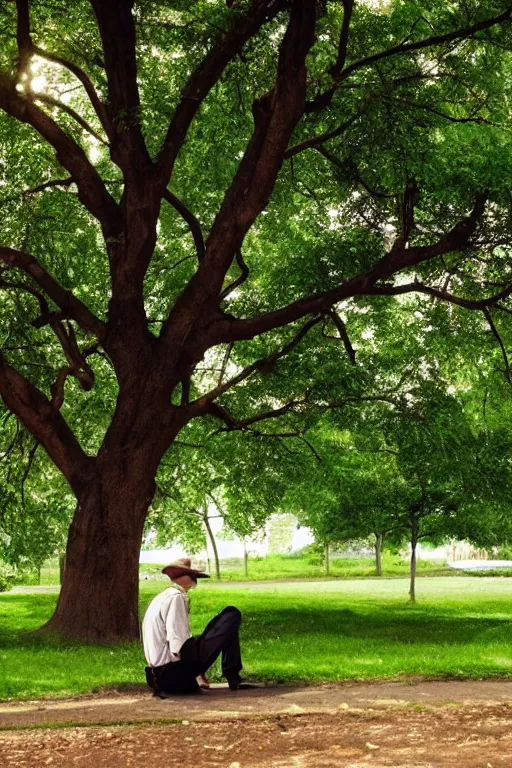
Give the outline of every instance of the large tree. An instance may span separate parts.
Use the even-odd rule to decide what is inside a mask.
[[[509,64],[511,5],[494,0],[480,3],[353,2],[349,0],[175,0],[79,0],[17,0],[2,4],[0,15],[1,177],[4,207],[0,226],[3,297],[0,393],[5,405],[41,445],[68,482],[78,501],[69,535],[64,581],[50,629],[93,640],[119,640],[138,636],[138,553],[160,459],[194,419],[211,416],[235,431],[301,408],[323,393],[298,392],[291,376],[288,399],[281,380],[274,396],[271,375],[313,337],[317,361],[328,323],[339,336],[351,361],[355,355],[346,326],[375,299],[416,292],[489,315],[506,305],[512,286],[506,247],[510,229]],[[249,381],[260,377],[270,396],[261,414],[256,409],[266,398],[241,398],[252,410],[235,415],[228,406]],[[90,399],[85,395],[95,387],[104,393]],[[337,313],[342,301],[348,323]]]

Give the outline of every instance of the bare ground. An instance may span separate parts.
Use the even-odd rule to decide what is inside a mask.
[[[232,694],[222,687],[201,696],[158,700],[145,693],[66,700],[0,704],[0,765],[5,768],[75,767],[80,768],[142,768],[148,766],[190,768],[360,768],[512,768],[512,682],[489,681],[477,682],[433,682],[332,685],[307,688],[269,688]]]

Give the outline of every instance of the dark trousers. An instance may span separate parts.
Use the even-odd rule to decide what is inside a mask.
[[[222,674],[228,680],[238,680],[242,666],[239,638],[238,632],[242,619],[240,611],[236,608],[231,606],[226,608],[209,622],[202,634],[190,638],[185,642],[180,651],[181,660],[177,662],[171,662],[160,667],[152,668],[154,686],[149,685],[166,692],[177,693],[196,693],[199,687],[195,678],[199,675],[204,675],[217,658],[222,654]]]

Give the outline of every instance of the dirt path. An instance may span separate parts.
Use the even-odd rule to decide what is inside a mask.
[[[512,682],[440,682],[327,685],[304,688],[279,687],[232,693],[221,686],[202,696],[159,700],[146,693],[18,703],[0,703],[0,765],[4,768],[108,768],[145,768],[153,765],[184,768],[379,768],[510,768],[512,764]]]

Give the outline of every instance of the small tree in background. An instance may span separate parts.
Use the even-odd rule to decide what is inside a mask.
[[[377,577],[382,575],[382,551],[388,536],[392,533],[396,536],[405,531],[402,515],[407,489],[405,482],[399,475],[394,457],[384,453],[358,451],[351,435],[347,433],[332,432],[331,439],[325,439],[317,444],[322,456],[321,464],[313,468],[306,478],[290,496],[300,510],[300,521],[313,530],[316,540],[323,543],[325,547],[362,539],[371,541],[375,554],[375,568]]]
[[[495,435],[479,433],[475,424],[464,411],[456,398],[446,394],[436,385],[426,382],[406,407],[398,410],[380,407],[373,426],[378,427],[370,439],[380,443],[383,449],[395,451],[397,468],[405,491],[402,506],[397,506],[396,515],[403,529],[408,531],[411,554],[409,595],[412,603],[416,600],[415,583],[417,560],[417,545],[421,539],[442,540],[450,536],[476,541],[481,534],[470,530],[469,521],[476,508],[496,510],[492,516],[481,515],[480,530],[487,529],[487,535],[499,536],[500,527],[498,511],[505,503],[510,509],[509,492],[511,479],[509,447],[495,441]],[[494,462],[499,459],[501,470]]]

